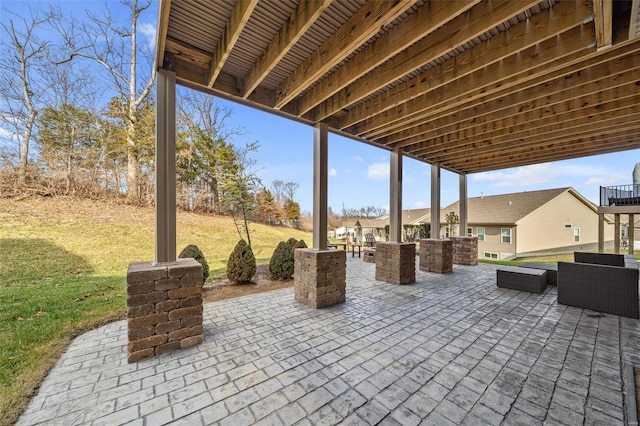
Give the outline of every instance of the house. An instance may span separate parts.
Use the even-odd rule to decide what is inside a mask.
[[[344,222],[342,227],[336,230],[336,235],[339,231],[344,235],[345,231],[349,235],[353,236],[358,234],[357,224],[361,226],[361,235],[363,236],[368,233],[373,234],[376,240],[385,240],[387,236],[387,232],[386,228],[389,224],[389,216],[385,215],[377,218],[359,218]],[[416,226],[424,224],[429,224],[430,218],[430,208],[424,208],[420,209],[411,209],[402,211],[402,222],[403,226]],[[403,229],[403,233],[407,230]]]
[[[568,187],[562,188],[479,197],[468,199],[468,226],[465,234],[478,237],[478,258],[507,259],[519,257],[575,251],[597,251],[598,235],[598,216],[597,207],[574,189]],[[613,239],[613,221],[605,216],[605,241],[611,246]],[[441,210],[441,219],[452,211],[459,215],[459,201]],[[442,238],[448,236],[446,223],[442,222],[440,232]]]

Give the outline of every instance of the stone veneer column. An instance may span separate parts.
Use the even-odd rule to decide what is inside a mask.
[[[376,267],[376,280],[388,282],[394,284],[407,284],[415,282],[415,258],[416,252],[414,243],[377,242],[375,255]]]
[[[203,306],[202,289],[203,283],[202,266],[192,258],[183,258],[171,263],[159,265],[149,262],[130,264],[127,273],[128,358],[128,362],[133,362],[175,350],[192,346],[203,342]]]
[[[478,241],[477,237],[460,236],[458,237],[450,237],[453,243],[453,263],[461,265],[477,265],[478,261]]]
[[[321,308],[344,302],[346,298],[346,250],[319,250],[307,248],[307,249],[295,249],[294,290],[294,296],[296,300],[314,308]]]
[[[444,273],[452,272],[453,258],[452,241],[449,239],[421,239],[420,242],[419,265],[419,269],[427,272]]]

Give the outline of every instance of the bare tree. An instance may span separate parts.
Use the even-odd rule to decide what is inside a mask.
[[[292,182],[287,182],[284,186],[284,191],[286,196],[288,200],[293,201],[291,202],[295,201],[295,195],[300,185],[298,183]]]
[[[129,27],[118,26],[114,21],[111,11],[107,8],[103,17],[88,13],[89,23],[83,25],[78,32],[71,21],[58,28],[69,51],[67,56],[58,60],[59,64],[77,57],[87,58],[96,62],[108,72],[121,99],[121,114],[126,126],[127,152],[127,198],[138,201],[141,196],[141,168],[137,140],[139,115],[152,88],[156,75],[156,70],[152,63],[153,59],[150,51],[138,43],[137,28],[140,15],[151,6],[151,0],[140,2],[136,0],[121,0],[122,4],[128,8],[130,13]],[[139,78],[139,56],[144,57],[148,62],[149,75],[146,82]]]
[[[2,37],[2,48],[4,60],[0,62],[0,95],[2,99],[2,110],[0,110],[0,121],[7,132],[14,135],[18,142],[18,186],[24,186],[26,179],[30,146],[33,136],[36,119],[40,111],[47,103],[46,99],[49,87],[48,83],[43,77],[46,72],[49,43],[38,38],[37,34],[39,30],[50,23],[55,17],[51,14],[31,11],[31,16],[27,18],[21,17],[5,9],[4,12],[12,16],[7,23],[1,23]]]
[[[231,115],[231,109],[221,107],[215,103],[212,96],[196,92],[191,92],[180,99],[178,120],[181,128],[179,136],[178,151],[179,177],[181,183],[192,187],[189,196],[195,198],[196,194],[201,192],[205,193],[206,206],[211,207],[216,213],[220,213],[220,181],[223,174],[236,169],[235,164],[236,158],[232,147],[229,141],[231,137],[245,134],[242,128],[231,129],[226,125],[226,121]]]

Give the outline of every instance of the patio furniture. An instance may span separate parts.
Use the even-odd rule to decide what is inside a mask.
[[[370,263],[375,263],[376,240],[372,233],[367,233],[363,236],[365,237],[364,246],[364,253],[363,261]]]
[[[364,243],[365,247],[368,247],[375,248],[376,244],[376,241],[374,236],[372,233],[368,233],[363,237],[365,237],[365,241]]]
[[[525,263],[519,266],[525,268],[544,270],[547,272],[547,285],[551,285],[556,286],[557,284],[557,280],[558,268],[557,264],[553,265],[554,264],[534,263]]]
[[[639,319],[638,286],[639,275],[637,262],[632,257],[615,254],[592,253],[574,252],[574,263],[564,262],[558,262],[558,303],[572,306]]]
[[[330,249],[337,249],[341,246],[342,246],[342,250],[347,251],[347,243],[333,243],[327,242],[327,248]]]
[[[547,279],[545,270],[508,266],[502,266],[497,269],[497,286],[501,288],[505,288],[536,293],[541,293],[545,290]]]
[[[366,246],[363,250],[363,260],[366,262],[371,263],[375,263],[375,252],[376,252],[375,248],[367,247]]]
[[[362,245],[360,244],[353,243],[351,244],[350,245],[352,254],[352,258],[355,257],[355,250],[357,247],[358,256],[360,259],[361,255],[361,249]]]

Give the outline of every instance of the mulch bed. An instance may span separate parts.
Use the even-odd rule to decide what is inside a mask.
[[[271,280],[268,265],[258,265],[256,274],[254,277],[253,282],[246,284],[235,285],[225,277],[208,281],[204,286],[203,291],[204,302],[212,302],[259,293],[285,288],[289,288],[293,286],[293,281],[287,281]]]

